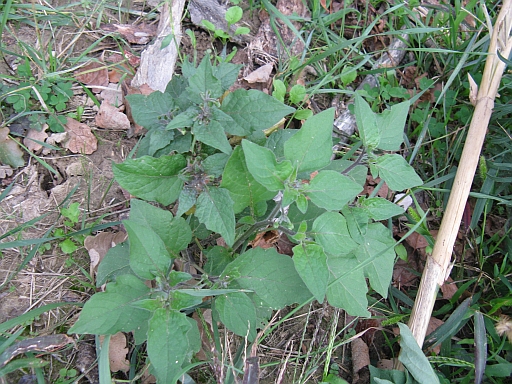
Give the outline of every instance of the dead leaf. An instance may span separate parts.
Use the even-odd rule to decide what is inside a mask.
[[[469,99],[472,105],[476,107],[478,91],[478,86],[475,81],[469,73],[468,72],[468,77],[470,88]]]
[[[130,127],[130,122],[128,118],[120,109],[125,109],[123,108],[117,108],[113,106],[108,102],[104,100],[101,104],[100,109],[97,115],[96,114],[95,122],[98,127],[102,128],[118,130],[128,130]]]
[[[2,179],[10,176],[13,174],[13,170],[10,166],[6,165],[0,165],[0,179]]]
[[[12,139],[8,136],[10,131],[8,127],[3,127],[5,128],[0,128],[0,164],[7,165],[16,168],[23,166],[25,162],[23,158],[23,152],[20,148],[17,142]]]
[[[44,142],[48,138],[48,134],[45,132],[49,125],[44,124],[42,130],[38,131],[34,129],[29,129],[23,141],[24,145],[31,151],[36,153],[40,151],[43,147],[43,146],[37,142]]]
[[[448,278],[445,282],[441,287],[440,289],[441,289],[443,295],[443,299],[449,300],[454,296],[458,289],[457,285],[456,284],[451,277],[448,277]]]
[[[270,75],[273,69],[273,63],[269,63],[262,66],[255,70],[245,77],[243,78],[249,83],[266,83],[270,80]]]
[[[434,317],[431,317],[428,324],[426,332],[426,335],[428,335],[444,324],[444,321],[438,319]],[[439,355],[441,350],[441,346],[440,344],[435,346],[432,350],[436,355]]]
[[[68,117],[67,122],[65,126],[65,130],[68,134],[68,138],[63,144],[64,148],[69,149],[72,153],[76,153],[91,154],[97,150],[97,138],[93,135],[90,127],[86,125]]]
[[[122,36],[129,42],[135,44],[145,44],[149,43],[152,38],[156,36],[157,30],[157,24],[140,24],[136,25],[130,24],[103,24],[99,27],[107,32],[114,33],[118,33]]]
[[[112,336],[111,337],[109,345],[109,352],[110,368],[111,372],[119,372],[117,371],[127,372],[130,368],[130,363],[126,358],[129,351],[126,345],[126,337],[123,332],[119,332]]]
[[[113,233],[115,232],[103,232],[94,236],[90,236],[86,237],[84,241],[84,245],[88,252],[90,257],[91,262],[90,266],[91,272],[91,276],[96,270],[98,265],[104,257],[110,248],[126,240],[127,236],[125,233],[121,232]]]
[[[414,273],[417,269],[417,265],[415,265],[414,258],[409,258],[410,260],[406,261],[399,259],[395,265],[393,271],[393,286],[400,288],[405,287],[416,286],[419,279],[418,274]]]
[[[429,245],[426,239],[423,235],[416,233],[418,232],[412,232],[406,239],[407,244],[408,244],[415,250],[419,250],[423,249],[423,250]]]
[[[106,89],[103,89],[99,95],[99,98],[106,102],[115,107],[117,107],[123,104],[123,98],[122,91],[119,86],[118,84],[110,83],[109,83]]]
[[[96,62],[90,62],[90,63],[81,68],[75,72],[75,78],[79,81],[83,83],[88,86],[98,86],[105,87],[109,84],[108,75],[108,71],[103,63]],[[97,93],[101,92],[101,89],[92,87],[92,92]]]
[[[355,338],[351,343],[352,368],[353,374],[353,382],[357,382],[359,378],[359,372],[364,368],[369,366],[370,364],[369,349],[366,343],[360,338]]]
[[[253,248],[259,247],[265,249],[271,248],[275,246],[279,239],[279,234],[277,230],[271,230],[273,231],[262,232],[258,233],[253,241],[249,242],[249,245]]]

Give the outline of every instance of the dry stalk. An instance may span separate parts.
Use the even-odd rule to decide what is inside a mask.
[[[471,122],[457,172],[447,206],[435,244],[432,255],[428,257],[409,323],[410,328],[418,344],[422,346],[438,290],[450,273],[449,266],[454,244],[457,236],[464,210],[478,163],[479,157],[486,134],[496,95],[506,64],[497,56],[498,51],[503,57],[508,58],[512,47],[512,39],[510,35],[512,24],[512,0],[504,0],[494,28],[489,24],[489,32],[492,36],[482,80],[476,101],[475,110]]]

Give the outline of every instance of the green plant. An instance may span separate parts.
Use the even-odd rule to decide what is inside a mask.
[[[66,237],[65,239],[59,242],[59,246],[64,254],[71,254],[77,250],[80,244],[84,245],[83,243],[85,236],[81,235],[72,237],[67,237],[67,232],[71,230],[72,231],[74,227],[79,221],[80,212],[79,207],[79,202],[71,203],[67,208],[61,208],[60,213],[65,219],[63,223],[65,228],[56,228],[53,233],[54,236],[58,238],[61,237]]]
[[[200,348],[199,333],[196,322],[186,315],[201,307],[212,307],[214,330],[219,319],[228,329],[252,342],[272,310],[296,303],[306,303],[314,298],[344,309],[353,315],[368,316],[366,276],[375,291],[386,297],[395,258],[395,241],[386,227],[378,222],[403,213],[401,208],[382,198],[355,198],[362,190],[367,171],[362,160],[367,156],[372,173],[386,181],[391,189],[402,190],[421,184],[421,180],[401,156],[380,151],[399,151],[409,102],[402,103],[376,115],[361,97],[356,98],[356,113],[365,150],[355,161],[344,159],[333,160],[331,131],[334,117],[332,109],[309,118],[299,130],[279,130],[266,137],[264,131],[295,110],[259,91],[241,89],[224,94],[236,79],[239,66],[223,62],[214,68],[206,57],[196,69],[184,62],[182,76],[174,76],[164,92],[128,96],[135,120],[149,130],[139,147],[138,157],[113,166],[116,180],[134,196],[168,206],[177,201],[176,214],[138,199],[132,199],[129,219],[123,222],[129,237],[128,244],[117,245],[107,254],[98,271],[98,285],[108,283],[105,291],[96,294],[86,303],[77,323],[69,330],[73,333],[113,334],[119,331],[134,331],[136,343],[146,342],[152,371],[161,382],[173,383],[189,368],[192,357]],[[275,249],[247,248],[249,240],[259,232],[276,229],[289,236],[295,243],[293,258],[278,253]],[[199,275],[173,269],[174,261],[186,255],[189,244],[200,244],[207,261],[205,265],[194,265]],[[221,238],[227,246],[207,246],[206,237]],[[154,280],[154,289],[145,285],[143,280]]]
[[[295,111],[293,117],[299,120],[304,120],[312,116],[313,114],[311,110],[301,108],[302,104],[305,100],[306,96],[306,90],[304,86],[299,84],[294,84],[291,88],[288,95],[288,100],[290,104],[299,106],[299,110]],[[284,103],[285,101],[285,97],[287,93],[286,86],[282,80],[274,79],[273,82],[273,89],[272,96],[278,100]]]

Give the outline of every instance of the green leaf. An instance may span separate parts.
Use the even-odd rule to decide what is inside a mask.
[[[22,167],[25,163],[23,156],[23,152],[15,141],[8,136],[9,132],[9,128],[5,127],[6,128],[0,128],[0,164],[9,165],[14,168]]]
[[[181,190],[178,201],[178,210],[176,213],[176,217],[180,217],[185,213],[189,211],[196,203],[197,199],[197,192],[194,188],[190,187],[186,187]]]
[[[148,356],[153,366],[158,382],[165,383],[174,383],[175,376],[179,374],[184,363],[190,362],[192,354],[198,351],[191,342],[191,338],[196,338],[199,332],[196,326],[188,320],[186,315],[177,311],[162,308],[156,310],[149,322],[147,349]]]
[[[354,81],[357,77],[357,71],[351,66],[344,66],[341,72],[340,79],[340,80],[344,86],[346,86]]]
[[[238,6],[235,6],[228,8],[225,14],[225,19],[228,23],[228,25],[232,25],[236,23],[242,18],[243,14],[243,9]]]
[[[233,208],[233,201],[231,198],[228,190],[222,188],[212,187],[204,189],[197,199],[195,215],[201,223],[204,223],[207,228],[220,234],[229,246],[233,245],[235,233],[235,220]]]
[[[59,247],[61,248],[62,252],[66,254],[70,254],[74,252],[78,249],[78,246],[69,238],[68,238],[59,243]]]
[[[367,290],[366,281],[362,269],[357,268],[358,262],[355,257],[348,258],[343,256],[336,256],[328,255],[327,264],[331,274],[329,281],[329,287],[327,291],[327,298],[330,305],[346,310],[350,315],[355,316],[369,317],[370,313],[367,309],[368,304],[366,296]]]
[[[286,94],[286,86],[282,80],[276,79],[274,77],[273,83],[273,87],[274,89],[272,93],[272,96],[279,101],[283,103],[284,103],[284,98]]]
[[[173,139],[175,135],[175,132],[166,130],[160,127],[158,127],[146,133],[147,134],[143,137],[137,150],[137,156],[141,157],[145,155],[159,157],[154,155],[161,149],[166,148]]]
[[[184,111],[174,116],[172,120],[166,125],[165,130],[183,129],[184,128],[192,127],[194,123],[194,119],[199,113],[198,107],[191,107]]]
[[[253,290],[258,297],[266,304],[273,309],[279,309],[294,303],[300,303],[309,299],[311,294],[296,271],[292,259],[288,256],[280,254],[273,248],[268,249],[254,248],[244,253],[227,266],[223,274],[225,277],[233,275],[237,284],[242,288]]]
[[[222,103],[221,110],[230,116],[242,127],[250,132],[258,130],[263,130],[271,127],[276,124],[285,116],[295,111],[295,109],[285,105],[274,98],[260,91],[252,90],[239,89],[231,93],[227,94]]]
[[[218,108],[212,107],[211,110],[212,116],[211,118],[219,123],[223,128],[226,133],[233,135],[244,136],[250,134],[251,132],[243,127],[238,125],[236,121],[232,119],[233,118]]]
[[[408,114],[410,103],[408,100],[401,103],[393,105],[391,109],[383,111],[380,115],[376,115],[377,128],[379,126],[380,138],[377,148],[388,151],[398,151],[403,141],[404,128]]]
[[[237,81],[239,72],[243,65],[232,64],[234,63],[220,62],[217,66],[213,67],[213,73],[215,77],[221,81],[222,88],[225,92],[227,90]]]
[[[431,384],[439,383],[439,379],[417,342],[409,328],[404,324],[398,323],[400,330],[400,344],[402,351],[399,356],[399,359],[416,380],[421,383],[433,383]]]
[[[171,212],[161,209],[141,200],[132,199],[130,203],[131,204],[130,217],[130,221],[136,222],[139,226],[152,229],[164,243],[167,250],[172,257],[179,257],[178,252],[187,248],[192,239],[192,233],[190,227],[182,217],[173,217]]]
[[[294,113],[293,118],[299,120],[305,120],[310,118],[313,116],[313,112],[309,109],[299,109]]]
[[[174,74],[170,82],[166,85],[165,93],[170,95],[174,102],[176,106],[178,106],[181,111],[185,111],[192,105],[191,101],[187,97],[186,89],[188,85],[188,79],[184,76]]]
[[[293,104],[300,104],[305,99],[306,95],[306,90],[304,86],[299,84],[296,84],[291,88],[289,98],[290,96],[290,102]]]
[[[146,227],[140,225],[139,221],[133,220],[125,220],[123,223],[128,233],[130,246],[130,266],[135,273],[142,278],[151,280],[158,276],[162,277],[167,275],[173,260],[166,248],[165,244],[158,234],[150,228]]]
[[[188,97],[195,102],[202,104],[205,97],[216,99],[221,97],[223,93],[222,84],[213,74],[212,65],[211,66],[209,55],[205,55],[195,72],[189,79],[189,85],[187,88]]]
[[[299,275],[319,303],[322,303],[325,297],[329,278],[329,271],[327,265],[327,258],[322,247],[316,244],[299,244],[293,248],[293,261],[296,269]]]
[[[205,251],[207,261],[204,267],[205,272],[209,275],[216,276],[221,275],[224,270],[229,263],[233,261],[233,258],[230,252],[224,247],[219,246],[215,246]]]
[[[105,292],[95,293],[85,304],[78,320],[70,329],[68,333],[91,334],[98,334],[111,335],[121,331],[128,332],[134,330],[140,325],[148,321],[151,315],[149,311],[132,306],[131,304],[148,296],[150,289],[145,285],[143,281],[133,275],[123,275],[117,277],[116,282],[107,284]]]
[[[312,233],[317,243],[321,245],[327,254],[328,253],[337,256],[347,256],[358,245],[352,239],[347,227],[347,222],[344,216],[337,212],[325,212],[314,221],[312,228]]]
[[[180,311],[185,309],[194,307],[202,303],[202,298],[200,297],[191,295],[186,293],[181,290],[174,290],[169,294],[170,302],[170,308],[176,310]]]
[[[149,130],[156,128],[165,128],[167,124],[171,121],[172,115],[171,113],[174,107],[173,97],[167,93],[163,93],[159,91],[155,91],[147,96],[138,94],[127,95],[126,98],[129,102],[133,118],[137,124],[138,124]]]
[[[284,160],[284,143],[299,131],[295,129],[279,129],[271,134],[265,142],[264,146],[272,151],[275,155],[277,160]]]
[[[108,281],[114,281],[119,275],[134,274],[129,264],[129,246],[127,242],[123,242],[109,249],[99,265],[96,280],[96,287],[100,287]]]
[[[400,191],[424,184],[421,179],[414,170],[414,168],[408,164],[404,158],[397,154],[384,154],[375,160],[369,167],[373,168],[372,173],[376,170],[378,174],[387,184],[389,188],[395,191]]]
[[[372,198],[363,199],[360,204],[362,208],[366,211],[371,218],[377,221],[381,221],[404,213],[404,209],[396,204],[393,203],[383,198],[376,197]]]
[[[168,205],[174,202],[178,197],[183,185],[183,181],[178,176],[180,172],[187,164],[185,158],[181,155],[174,155],[172,156],[162,156],[158,158],[154,158],[146,156],[136,159],[129,159],[120,164],[112,164],[115,178],[118,183],[131,194],[145,200],[156,201],[164,205]]]
[[[285,158],[291,161],[293,166],[297,168],[299,172],[309,172],[321,169],[330,163],[332,154],[332,129],[334,118],[334,109],[332,108],[313,116],[305,122],[301,129],[284,144],[284,148]]]
[[[247,168],[245,157],[241,147],[237,146],[233,152],[224,170],[222,177],[221,187],[229,190],[230,195],[234,202],[233,209],[234,213],[238,213],[249,206],[252,213],[257,203],[261,201],[265,201],[274,197],[275,193],[267,190],[265,187],[256,181]]]
[[[387,297],[388,290],[392,277],[395,256],[394,247],[396,243],[392,237],[389,229],[380,223],[370,223],[361,243],[355,250],[356,257],[360,263],[366,262],[372,260],[369,264],[364,267],[365,274],[369,279],[371,285],[383,298]]]
[[[315,205],[328,210],[341,210],[345,204],[351,201],[363,190],[362,186],[356,183],[350,178],[335,171],[327,170],[323,170],[318,173],[305,188],[305,193]]]
[[[230,156],[224,153],[217,153],[207,157],[202,163],[202,167],[207,174],[216,177],[220,177],[224,171],[226,165],[230,157]]]
[[[199,121],[195,123],[192,128],[192,132],[195,136],[196,139],[214,148],[218,149],[224,153],[229,155],[232,151],[231,145],[230,145],[226,135],[223,127],[218,121],[214,120],[210,120],[208,124],[204,124]]]
[[[277,162],[275,155],[268,149],[244,139],[242,142],[247,167],[249,171],[256,180],[270,191],[278,191],[284,189],[284,183],[293,172],[293,168],[290,161]]]
[[[215,300],[215,309],[218,311],[220,319],[225,326],[236,334],[242,337],[247,337],[249,342],[252,342],[256,336],[256,310],[252,301],[244,292],[236,292],[218,296]]]
[[[358,130],[364,145],[368,150],[369,152],[373,151],[379,143],[380,139],[380,133],[378,128],[376,115],[366,101],[356,92],[355,97],[354,109]]]

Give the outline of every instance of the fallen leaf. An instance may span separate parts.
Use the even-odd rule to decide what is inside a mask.
[[[129,351],[126,345],[126,337],[123,332],[119,332],[111,337],[109,345],[109,352],[110,368],[111,372],[119,372],[117,371],[127,372],[130,368],[130,363],[126,358]]]
[[[88,252],[90,257],[91,263],[90,262],[91,276],[96,270],[98,265],[104,257],[110,248],[126,240],[127,236],[124,232],[103,232],[94,236],[90,236],[86,237],[84,241],[84,245]]]
[[[359,372],[364,368],[369,366],[370,364],[369,349],[366,343],[360,338],[355,338],[351,343],[352,370],[353,376],[353,382],[357,382],[359,378]]]
[[[118,33],[122,36],[129,42],[135,44],[145,44],[149,43],[152,37],[156,36],[157,30],[157,24],[140,24],[136,25],[130,24],[103,24],[99,27],[107,32],[114,33]]]
[[[42,130],[38,131],[34,129],[28,129],[26,136],[23,141],[24,144],[30,151],[38,153],[43,147],[39,142],[44,142],[48,138],[48,134],[45,132],[49,125],[44,124]]]
[[[412,232],[406,239],[407,244],[408,244],[415,250],[424,250],[428,245],[428,243],[426,239],[423,235],[416,233],[418,232]]]
[[[441,289],[443,295],[443,299],[449,300],[454,296],[458,289],[457,285],[456,284],[451,277],[448,277],[448,278],[445,282],[441,287],[440,289]]]
[[[101,88],[95,88],[92,86],[97,86],[106,87],[109,82],[108,75],[108,71],[103,63],[95,62],[90,62],[90,63],[81,68],[75,72],[75,78],[86,85],[92,87],[92,92],[97,93],[101,92]]]
[[[104,100],[101,104],[98,114],[96,115],[95,122],[98,127],[109,129],[120,130],[128,130],[130,127],[130,122],[127,116],[117,108],[113,106],[108,102]]]
[[[76,153],[91,154],[97,150],[97,141],[96,137],[92,133],[91,128],[85,124],[77,121],[68,117],[67,122],[65,126],[65,130],[68,134],[68,138],[63,144],[64,148],[69,149],[72,153]]]
[[[103,89],[99,95],[99,98],[115,107],[119,106],[123,104],[123,98],[122,91],[119,86],[118,84],[114,84],[112,81],[111,83],[109,83],[106,89]],[[110,74],[109,77],[110,79]]]
[[[434,317],[431,317],[428,324],[426,332],[426,335],[428,335],[434,331],[439,327],[444,324],[444,321],[438,319]],[[439,344],[435,346],[432,350],[436,355],[439,355],[441,351],[441,344]]]
[[[262,66],[255,70],[245,77],[243,78],[249,83],[266,83],[269,81],[270,75],[273,69],[273,63],[269,63]]]
[[[5,127],[0,129],[0,164],[7,165],[16,168],[23,166],[25,162],[23,158],[23,152],[20,148],[17,142],[12,139],[8,136],[9,132],[9,128]]]
[[[254,240],[248,243],[253,248],[259,247],[265,249],[271,248],[275,246],[279,239],[279,235],[278,231],[274,230],[271,231],[261,232],[257,234]]]
[[[13,170],[10,166],[6,165],[0,165],[0,179],[2,179],[10,176],[13,174]]]

